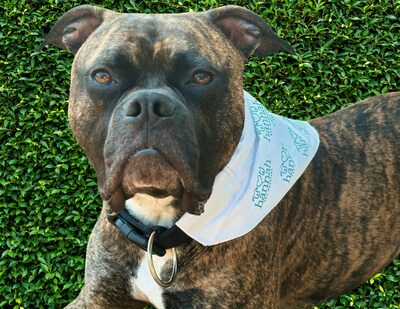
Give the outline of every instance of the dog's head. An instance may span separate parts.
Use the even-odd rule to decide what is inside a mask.
[[[274,34],[266,23],[256,14],[241,7],[227,6],[201,13],[167,14],[163,15],[123,14],[92,6],[80,6],[69,11],[61,17],[42,44],[51,44],[70,51],[75,55],[72,71],[70,95],[69,118],[74,135],[94,166],[97,174],[99,189],[104,200],[114,196],[112,206],[116,212],[121,209],[125,200],[140,192],[160,197],[173,196],[188,213],[200,214],[204,203],[210,195],[215,177],[230,159],[241,135],[244,119],[242,80],[243,65],[247,57],[253,54],[263,56],[279,51],[293,52],[292,48]]]

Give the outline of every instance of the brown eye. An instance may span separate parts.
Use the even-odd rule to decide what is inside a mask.
[[[211,74],[212,73],[210,73],[203,71],[198,71],[193,74],[192,79],[190,83],[194,85],[198,85],[202,86],[207,85],[211,82],[213,78]]]
[[[105,71],[97,71],[94,75],[94,77],[93,77],[96,82],[100,84],[109,84],[113,82],[113,80],[111,76],[112,75]]]

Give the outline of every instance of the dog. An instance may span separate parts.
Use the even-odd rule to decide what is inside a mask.
[[[60,18],[41,45],[50,44],[67,50],[75,55],[71,76],[69,119],[74,135],[95,168],[103,208],[88,243],[84,286],[78,297],[66,308],[142,308],[147,304],[160,308],[259,308],[278,309],[307,308],[357,287],[396,258],[400,252],[400,154],[400,93],[384,94],[370,98],[327,116],[311,120],[308,124],[318,132],[319,145],[315,155],[298,180],[260,222],[243,235],[211,245],[203,244],[186,233],[177,222],[185,216],[196,219],[214,210],[208,203],[213,195],[216,180],[232,158],[241,141],[245,120],[242,73],[245,60],[252,55],[262,57],[278,52],[294,53],[293,48],[277,36],[260,16],[242,7],[226,6],[200,13],[156,15],[117,13],[106,9],[84,5],[70,10]]]

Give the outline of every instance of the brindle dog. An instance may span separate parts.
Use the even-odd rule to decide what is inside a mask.
[[[158,286],[150,275],[143,250],[131,242],[106,219],[107,214],[115,215],[125,207],[132,216],[146,226],[160,225],[169,228],[186,212],[201,215],[202,208],[210,195],[215,177],[229,161],[240,138],[244,120],[242,74],[244,60],[251,55],[266,56],[278,51],[294,52],[289,45],[277,37],[259,16],[243,8],[228,6],[201,13],[158,15],[122,14],[90,6],[79,6],[62,16],[44,42],[70,51],[75,54],[71,80],[69,118],[75,137],[93,164],[97,174],[99,190],[105,202],[99,219],[89,240],[84,288],[69,308],[140,308],[147,303],[159,308],[258,308],[277,309],[306,308],[358,286],[393,260],[400,253],[400,103],[400,93],[376,96],[330,115],[309,121],[320,133],[320,148],[307,170],[273,211],[254,229],[243,237],[206,248],[192,239],[176,246],[178,265],[177,277],[169,287]],[[171,274],[171,249],[162,257],[154,257],[155,267],[164,281]]]

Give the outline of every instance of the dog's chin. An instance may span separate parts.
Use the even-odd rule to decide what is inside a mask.
[[[115,161],[115,168],[109,170],[108,177],[106,181],[106,185],[100,191],[102,197],[108,204],[108,210],[113,213],[121,211],[125,205],[125,201],[133,197],[138,193],[148,195],[157,198],[163,198],[170,196],[174,198],[182,209],[190,214],[199,215],[204,211],[204,204],[211,194],[211,190],[201,190],[198,181],[193,175],[197,174],[183,165],[174,165],[170,159],[159,151],[152,148],[146,148],[129,155],[128,158]],[[179,161],[175,159],[175,164]]]
[[[124,168],[121,183],[121,188],[126,198],[132,197],[138,193],[143,193],[158,198],[163,198],[168,196],[172,196],[178,199],[182,194],[183,188],[180,176],[176,170],[168,160],[164,156],[154,149],[146,149],[136,153],[129,158]]]

